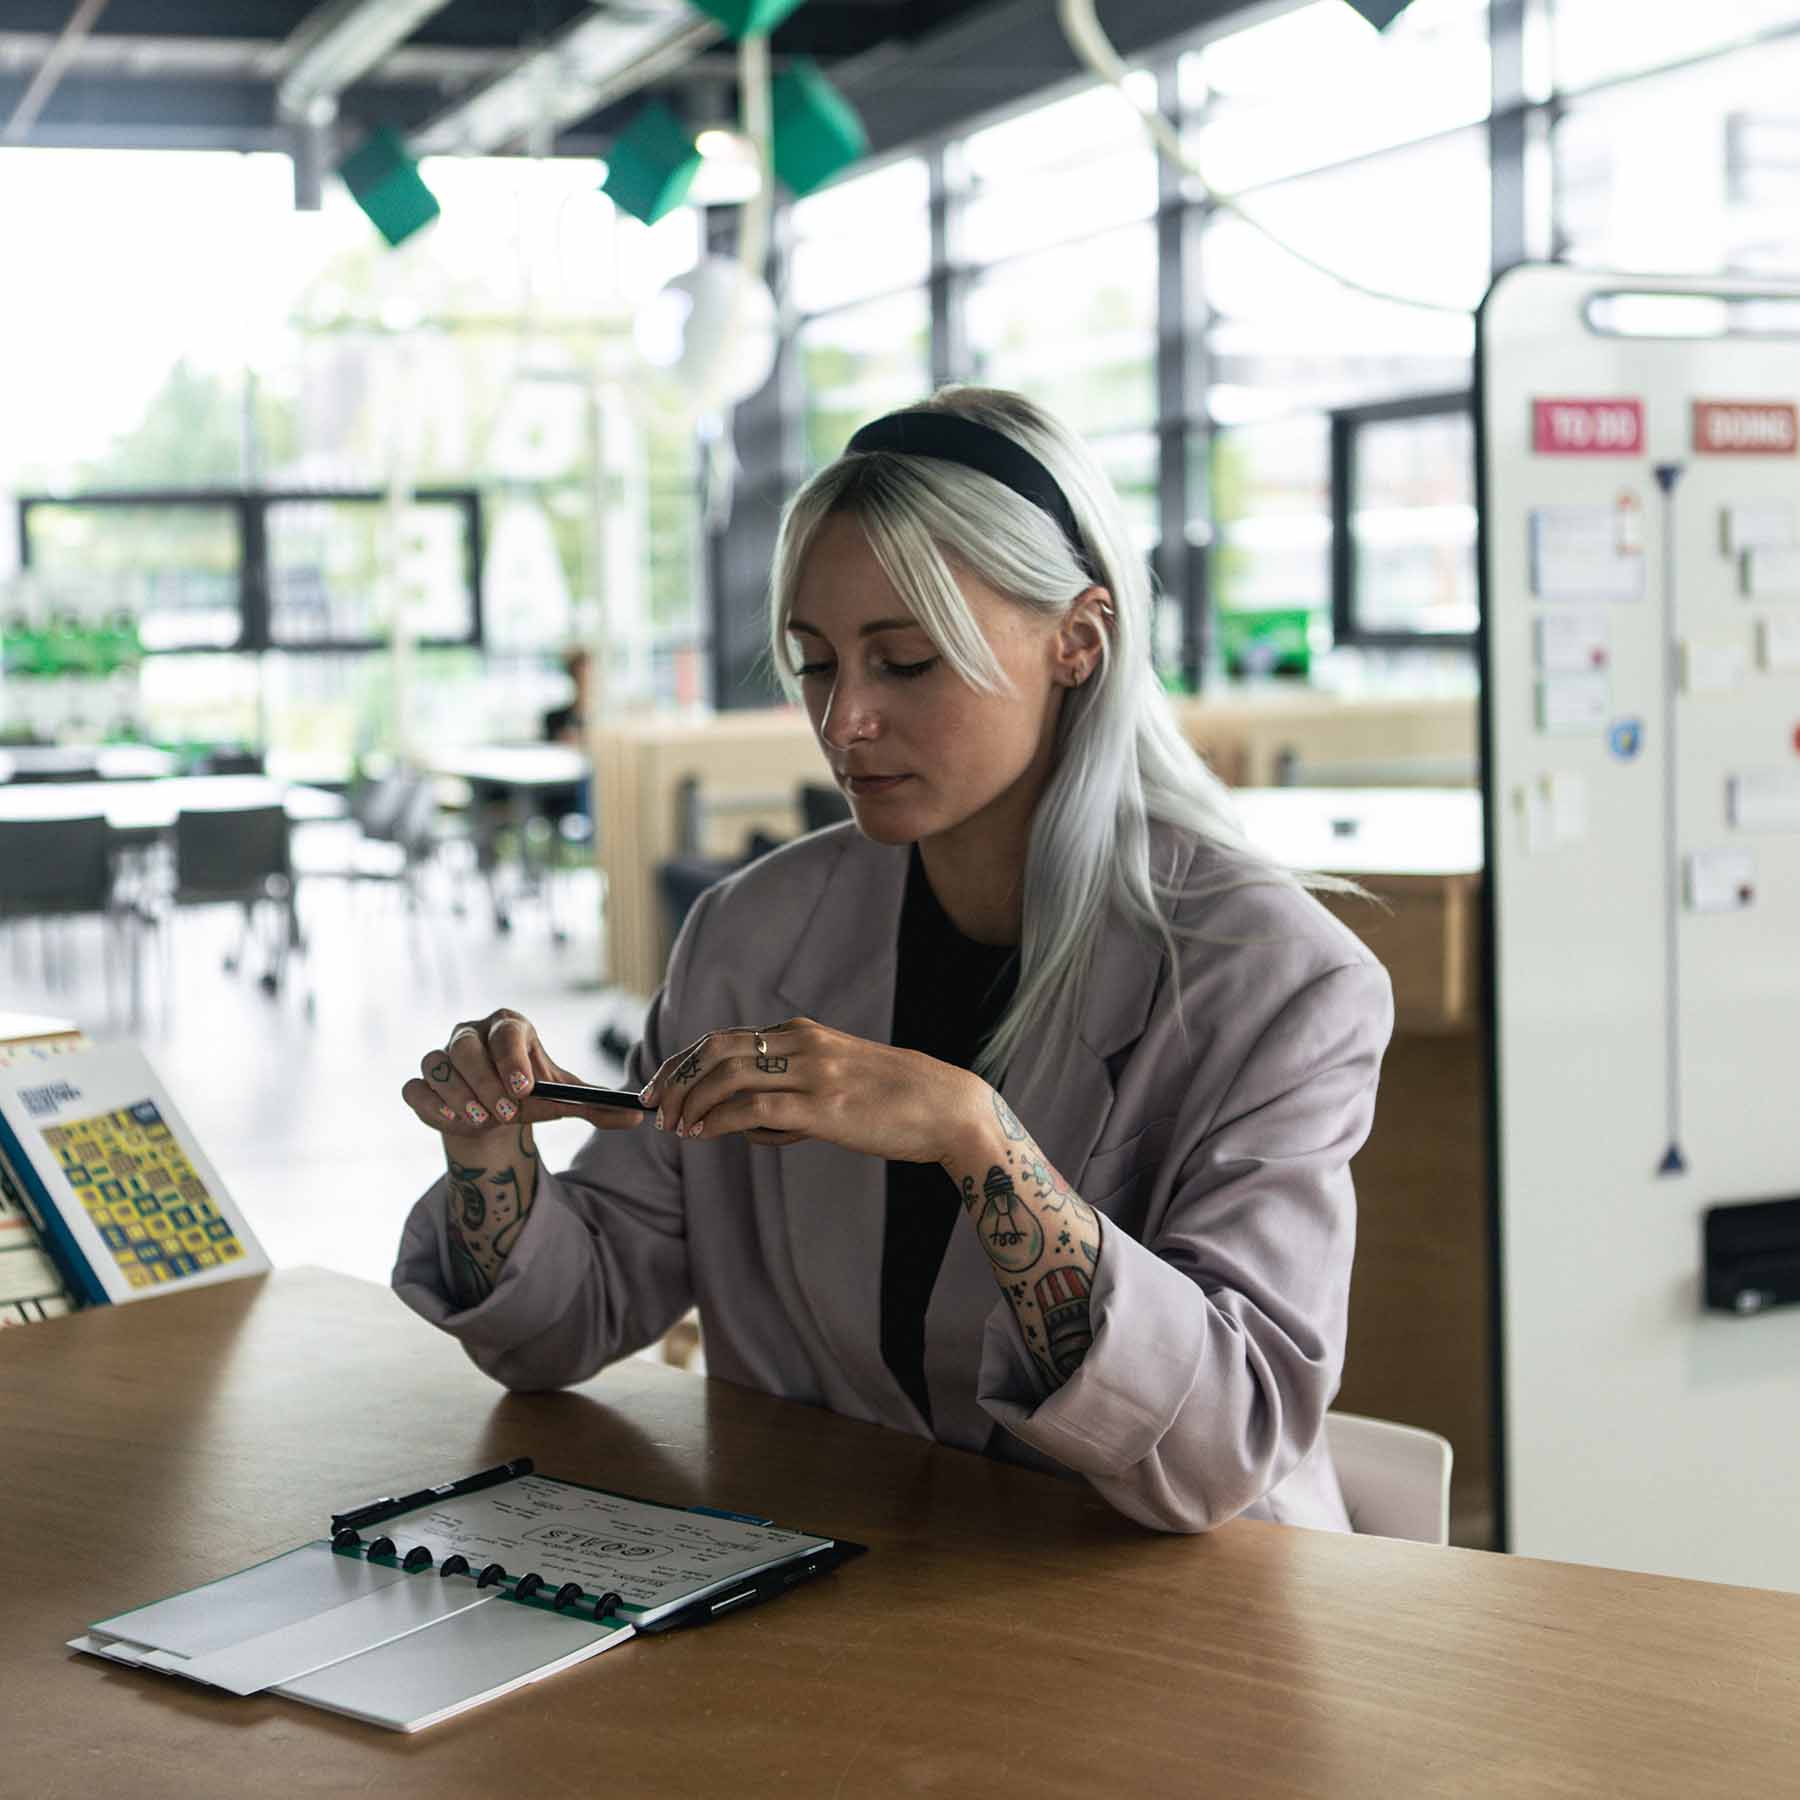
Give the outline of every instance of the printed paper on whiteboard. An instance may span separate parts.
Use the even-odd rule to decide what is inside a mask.
[[[1531,582],[1534,595],[1544,601],[1638,600],[1645,592],[1645,560],[1641,553],[1622,548],[1617,509],[1611,506],[1554,506],[1533,509],[1530,514]]]

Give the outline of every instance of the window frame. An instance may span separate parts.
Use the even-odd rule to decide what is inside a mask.
[[[238,636],[236,642],[147,649],[145,655],[252,654],[274,651],[289,655],[370,653],[386,648],[389,640],[379,637],[317,639],[289,642],[271,637],[268,509],[279,505],[316,502],[385,505],[390,497],[381,490],[364,488],[186,489],[97,490],[67,494],[25,493],[15,498],[19,569],[26,574],[33,568],[31,514],[40,508],[227,509],[234,514],[238,547]],[[411,491],[411,503],[457,505],[463,514],[463,539],[471,583],[470,631],[458,636],[422,636],[415,641],[421,648],[486,648],[483,603],[484,532],[480,490],[472,487],[432,486]]]
[[[1383,650],[1425,648],[1461,650],[1473,655],[1478,633],[1383,630],[1367,627],[1361,619],[1353,515],[1357,490],[1359,441],[1368,426],[1421,419],[1474,416],[1474,392],[1471,388],[1410,396],[1333,410],[1328,413],[1330,522],[1329,585],[1333,646]],[[1469,473],[1474,487],[1473,460]]]

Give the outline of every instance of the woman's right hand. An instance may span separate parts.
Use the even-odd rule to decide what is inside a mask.
[[[535,1098],[530,1091],[537,1079],[576,1083],[581,1080],[548,1057],[531,1022],[515,1012],[501,1008],[481,1020],[459,1022],[442,1048],[429,1051],[421,1060],[420,1074],[403,1084],[402,1099],[426,1125],[448,1137],[474,1137],[516,1124],[578,1117],[602,1129],[630,1129],[645,1115],[624,1107],[590,1106]]]

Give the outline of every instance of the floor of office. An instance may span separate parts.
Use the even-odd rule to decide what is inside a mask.
[[[386,1282],[406,1211],[443,1166],[438,1141],[399,1100],[401,1086],[456,1022],[507,1006],[531,1018],[554,1058],[589,1081],[615,1085],[623,1066],[597,1049],[597,1034],[608,1025],[634,1041],[646,1001],[601,984],[598,876],[581,868],[557,876],[556,916],[568,933],[558,944],[542,898],[518,899],[510,932],[500,933],[480,889],[468,887],[466,916],[457,917],[445,892],[410,914],[397,886],[303,881],[298,898],[309,952],[291,960],[282,990],[270,995],[258,981],[268,959],[257,945],[235,975],[222,966],[241,938],[237,908],[182,909],[162,945],[146,945],[141,1016],[135,1032],[117,972],[109,999],[99,921],[29,922],[0,934],[0,1009],[72,1018],[97,1038],[135,1037],[278,1268],[308,1263]],[[572,1122],[541,1128],[543,1149],[552,1166],[573,1156],[588,1127]]]

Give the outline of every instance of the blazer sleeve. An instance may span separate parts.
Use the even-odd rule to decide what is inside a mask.
[[[448,1179],[440,1178],[416,1203],[404,1228],[391,1283],[407,1305],[458,1340],[477,1366],[510,1389],[545,1389],[574,1384],[660,1337],[692,1304],[682,1172],[675,1144],[645,1120],[629,1131],[592,1131],[570,1168],[557,1176],[542,1166],[532,1211],[490,1295],[476,1307],[459,1309],[452,1297],[447,1218]],[[629,1086],[639,1088],[680,1045],[704,922],[713,895],[702,893],[684,922],[666,976],[627,1064]]]
[[[1085,1477],[1119,1511],[1158,1530],[1202,1531],[1230,1519],[1281,1483],[1313,1448],[1341,1376],[1354,1245],[1354,1197],[1348,1164],[1371,1129],[1379,1065],[1393,1025],[1391,988],[1385,969],[1373,960],[1332,969],[1296,992],[1265,1027],[1209,1120],[1180,1117],[1168,1154],[1177,1164],[1172,1196],[1142,1243],[1106,1218],[1090,1301],[1094,1340],[1076,1373],[1054,1392],[1024,1348],[1010,1308],[1003,1300],[987,1320],[980,1381],[981,1404],[1013,1434]]]

